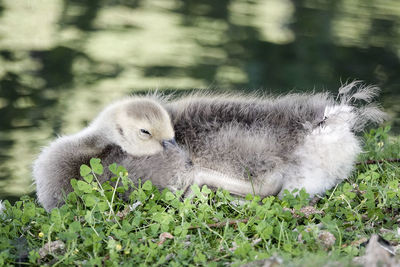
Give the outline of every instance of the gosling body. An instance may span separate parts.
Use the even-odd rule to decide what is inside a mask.
[[[292,94],[273,98],[230,95],[192,95],[175,100],[165,104],[173,122],[177,142],[188,150],[191,156],[194,166],[205,171],[203,176],[201,170],[195,179],[195,183],[225,189],[234,194],[243,196],[249,193],[258,194],[262,196],[275,195],[282,195],[285,189],[290,190],[304,188],[310,195],[321,194],[349,176],[357,156],[361,151],[361,143],[355,132],[361,131],[368,122],[382,122],[385,115],[380,109],[370,103],[379,90],[374,87],[364,87],[355,82],[340,88],[337,100],[327,93],[309,94]],[[365,102],[360,106],[355,105],[360,102]]]

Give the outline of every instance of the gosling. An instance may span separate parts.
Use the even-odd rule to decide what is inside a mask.
[[[361,142],[355,133],[362,131],[369,122],[381,123],[386,115],[372,101],[379,91],[376,87],[362,85],[358,82],[353,82],[340,88],[337,99],[327,93],[305,94],[292,94],[273,98],[236,95],[207,95],[195,94],[174,100],[165,104],[174,125],[176,141],[188,151],[198,172],[193,182],[200,186],[205,184],[212,187],[225,189],[236,195],[257,194],[263,197],[270,195],[283,195],[286,189],[290,191],[303,188],[311,195],[322,194],[348,177],[351,173],[357,156],[361,151]]]
[[[89,126],[78,133],[68,136],[59,137],[41,152],[33,167],[33,177],[36,184],[38,200],[47,211],[62,204],[65,195],[72,191],[70,179],[80,177],[79,173],[80,165],[88,163],[90,159],[94,157],[102,159],[104,166],[115,162],[125,166],[129,172],[129,177],[135,182],[140,178],[147,179],[151,178],[153,183],[160,188],[169,188],[173,190],[186,188],[191,181],[189,160],[187,154],[176,145],[174,138],[174,132],[169,115],[165,109],[155,100],[151,97],[134,97],[113,103],[98,115]],[[103,182],[110,177],[110,173],[106,171],[99,179]]]

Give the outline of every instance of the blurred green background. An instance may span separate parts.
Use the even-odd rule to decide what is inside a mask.
[[[11,199],[34,190],[31,180],[31,165],[41,148],[46,145],[58,135],[74,133],[81,129],[106,105],[111,101],[136,92],[152,89],[185,91],[195,88],[242,90],[251,91],[255,90],[275,93],[329,90],[335,92],[342,82],[358,79],[381,86],[383,93],[379,101],[391,115],[395,133],[400,130],[400,1],[396,0],[209,0],[37,0],[5,0],[0,3],[0,197]]]

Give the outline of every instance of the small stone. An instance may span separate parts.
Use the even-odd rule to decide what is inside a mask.
[[[334,235],[331,233],[327,231],[321,230],[318,236],[318,239],[323,246],[328,249],[332,247],[335,243],[336,239]]]
[[[174,258],[175,258],[175,254],[171,253],[170,253],[166,255],[165,260],[168,261]]]
[[[233,241],[232,243],[232,247],[228,249],[233,252],[238,248],[238,247],[237,243]]]
[[[163,232],[165,233],[161,233],[159,237],[159,242],[156,244],[161,245],[167,240],[165,239],[173,239],[174,237],[173,235],[168,232]]]
[[[400,266],[400,260],[393,256],[391,252],[394,248],[389,248],[380,244],[378,235],[374,234],[371,237],[366,248],[364,256],[357,257],[353,260],[358,264],[362,264],[363,266],[374,267],[382,266],[391,267],[395,267]]]
[[[129,206],[130,210],[131,211],[135,210],[138,206],[142,205],[142,202],[140,201],[138,201]]]
[[[129,213],[131,211],[130,208],[131,207],[124,207],[126,208],[122,211],[118,211],[116,214],[116,216],[118,216],[121,220],[125,218]]]
[[[41,259],[52,253],[62,252],[64,250],[65,246],[64,242],[57,240],[58,241],[54,241],[46,243],[43,247],[39,249],[39,252],[38,252]]]
[[[263,240],[260,238],[258,238],[254,240],[253,239],[252,244],[253,246],[258,244]]]
[[[301,214],[302,213],[306,216],[304,217],[309,217],[310,215],[319,214],[324,214],[324,212],[319,210],[312,206],[306,206],[300,209]]]

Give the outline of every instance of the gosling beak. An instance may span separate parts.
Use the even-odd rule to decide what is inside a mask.
[[[170,146],[177,146],[177,144],[175,138],[168,140],[163,140],[161,143],[164,149],[164,150],[168,148]]]

